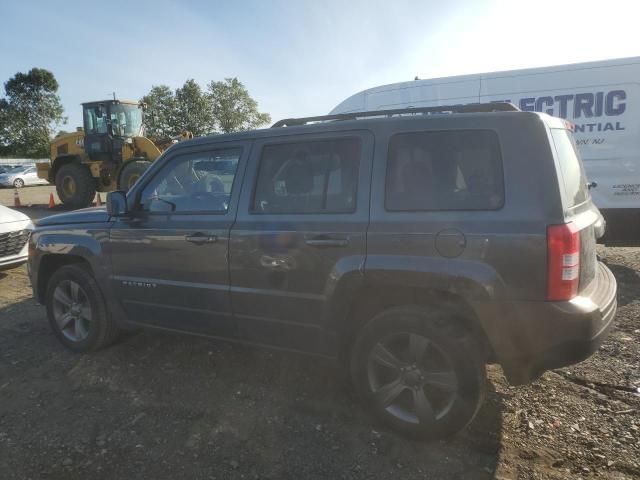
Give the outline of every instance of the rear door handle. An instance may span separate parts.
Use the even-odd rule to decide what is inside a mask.
[[[199,232],[192,235],[185,235],[185,241],[199,245],[207,243],[215,243],[217,240],[217,236],[213,235],[209,235]]]
[[[343,247],[349,245],[349,237],[333,237],[322,235],[304,240],[307,245],[319,247]]]

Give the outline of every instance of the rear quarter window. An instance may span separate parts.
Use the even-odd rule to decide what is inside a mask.
[[[457,131],[436,131],[395,134],[389,141],[386,184],[385,207],[390,211],[476,210],[499,210],[504,204],[504,186],[502,161],[498,138],[495,132],[487,130],[459,130]]]
[[[573,137],[569,131],[564,129],[551,129],[551,133],[553,140],[560,169],[559,176],[559,180],[569,207],[578,205],[588,200],[589,196],[586,174]]]

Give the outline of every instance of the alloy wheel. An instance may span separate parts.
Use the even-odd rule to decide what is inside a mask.
[[[417,333],[402,332],[389,335],[376,344],[370,352],[367,364],[368,384],[374,404],[399,420],[424,427],[432,424],[447,414],[458,397],[458,378],[447,355],[434,343],[424,336]]]
[[[55,287],[53,298],[53,315],[57,325],[63,335],[72,342],[79,342],[85,340],[89,334],[92,323],[92,312],[88,296],[79,284],[71,280],[65,280]]]

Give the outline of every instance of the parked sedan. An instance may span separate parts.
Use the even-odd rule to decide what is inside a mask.
[[[0,175],[0,186],[9,187],[21,188],[28,185],[45,185],[49,183],[48,181],[40,178],[37,175],[36,167],[32,166],[26,167],[19,167],[4,173]]]
[[[26,262],[28,255],[28,250],[27,241],[30,233],[34,227],[29,217],[22,213],[4,206],[0,205],[0,270],[4,270],[16,267]]]
[[[1,165],[0,168],[0,174],[8,173],[9,172],[17,168],[21,168],[19,166],[11,165]]]

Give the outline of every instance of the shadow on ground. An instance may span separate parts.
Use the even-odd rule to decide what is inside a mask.
[[[49,332],[43,309],[29,299],[0,310],[0,478],[223,478],[323,479],[360,478],[494,478],[500,445],[502,398],[492,390],[472,427],[451,441],[426,444],[407,440],[373,426],[343,382],[335,367],[315,358],[238,346],[194,337],[143,333],[129,337],[108,349],[88,355],[75,355],[63,349]]]
[[[638,293],[640,290],[640,276],[637,270],[620,264],[607,263],[607,265],[614,275],[618,283],[618,306],[622,307],[638,299]]]

